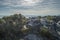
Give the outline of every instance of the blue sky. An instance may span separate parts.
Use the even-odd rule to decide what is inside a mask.
[[[24,15],[60,15],[60,0],[0,0],[0,15],[8,15],[18,13],[20,13]]]

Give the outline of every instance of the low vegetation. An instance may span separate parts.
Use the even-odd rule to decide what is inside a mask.
[[[20,38],[24,38],[25,35],[29,33],[27,32],[30,32],[34,30],[34,29],[29,27],[29,28],[25,30],[24,28],[23,30],[24,25],[26,25],[26,22],[30,19],[28,19],[22,15],[20,14],[16,14],[9,16],[5,16],[2,18],[0,18],[0,40],[19,40]],[[42,27],[41,29],[36,28],[36,29],[38,33],[38,35],[42,35],[40,36],[45,37],[51,40],[56,40],[54,36],[51,34],[47,28]],[[58,22],[60,19],[59,20],[60,16],[59,17],[53,16],[46,16],[47,19],[49,20],[53,20],[54,22]],[[41,16],[38,16],[39,20],[42,18]],[[43,17],[43,18],[44,18],[44,17]]]

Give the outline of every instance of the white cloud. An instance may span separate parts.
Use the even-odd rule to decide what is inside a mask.
[[[16,8],[20,8],[21,10],[24,9],[36,9],[34,10],[38,9],[38,10],[47,8],[56,9],[58,9],[55,7],[60,7],[56,4],[58,3],[53,0],[5,0],[1,2],[0,0],[0,2],[1,5],[5,5],[5,7],[9,8],[13,8],[11,9]]]
[[[38,2],[42,2],[44,0],[22,0],[22,5],[25,6],[32,6],[37,5]]]
[[[38,2],[42,2],[44,0],[4,0],[2,4],[3,5],[5,5],[15,7],[26,6],[31,6],[37,4]]]
[[[44,10],[13,10],[12,13],[20,13],[24,15],[55,15],[59,14],[60,15],[59,13],[60,11],[56,10],[46,9]]]

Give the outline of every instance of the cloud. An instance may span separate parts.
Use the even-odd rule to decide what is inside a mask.
[[[60,0],[34,0],[34,2],[32,2],[31,0],[25,0],[25,1],[24,0],[0,0],[0,13],[3,13],[3,14],[6,13],[9,14],[10,13],[12,14],[17,12],[21,12],[22,14],[26,14],[27,15],[27,14],[32,14],[32,15],[39,15],[40,13],[41,15],[49,15],[50,13],[51,15],[59,14],[60,12],[59,10],[60,10]],[[3,11],[1,12],[1,11]],[[27,1],[28,1],[28,2]],[[27,3],[26,3],[27,2]]]
[[[10,6],[17,7],[15,6],[20,6],[20,1],[22,0],[16,1],[18,0],[5,0],[1,2],[4,2],[0,4],[2,4],[3,5]]]
[[[58,10],[56,10],[47,9],[43,10],[14,10],[10,13],[18,13],[16,14],[20,13],[24,15],[44,15],[42,16],[46,15],[60,15],[59,12],[60,14],[60,11]]]
[[[14,8],[19,9],[38,9],[51,8],[51,9],[58,8],[58,10],[60,6],[58,5],[60,5],[59,1],[53,0],[32,0],[34,1],[30,0],[0,0],[0,5],[4,5],[8,8],[11,8],[16,9]]]
[[[26,6],[31,6],[36,3],[44,1],[42,0],[32,0],[34,1],[30,0],[29,1],[25,0],[2,0],[4,1],[0,1],[1,4],[3,5],[15,7]],[[3,2],[3,3],[2,4],[2,2]]]

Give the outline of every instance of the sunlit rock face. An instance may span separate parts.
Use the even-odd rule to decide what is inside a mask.
[[[27,40],[43,40],[42,36],[40,39],[37,35],[33,34],[28,34],[27,37],[26,35],[24,39]]]
[[[41,25],[39,20],[35,19],[32,19],[28,21],[27,24],[29,26],[33,28],[38,26],[39,27]]]
[[[41,24],[46,25],[47,23],[46,24],[46,19],[45,18],[41,18],[40,20]]]
[[[57,24],[58,27],[60,27],[60,21],[58,21]]]

